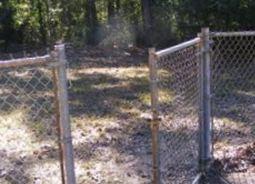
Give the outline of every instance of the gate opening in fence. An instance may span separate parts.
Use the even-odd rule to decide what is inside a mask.
[[[209,28],[204,28],[197,38],[157,52],[153,48],[149,52],[149,56],[152,108],[153,117],[152,121],[153,183],[174,183],[178,184],[187,183],[215,183],[248,184],[255,183],[255,69],[255,32],[209,32]]]
[[[64,45],[55,45],[55,51],[51,54],[30,58],[13,59],[4,61],[0,61],[0,132],[1,137],[0,150],[0,183],[58,183],[75,184],[74,168],[70,127],[67,97],[66,81],[65,60],[65,54]]]

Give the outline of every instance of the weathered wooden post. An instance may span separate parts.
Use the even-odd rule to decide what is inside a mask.
[[[159,151],[159,145],[158,141],[159,137],[158,133],[159,127],[158,102],[158,98],[157,79],[157,72],[156,55],[155,48],[150,48],[149,51],[149,61],[150,79],[151,101],[152,119],[151,123],[152,141],[152,150],[153,178],[153,184],[159,184],[160,182],[160,175],[159,168],[160,164]]]
[[[211,138],[212,134],[211,108],[211,104],[210,75],[210,47],[209,28],[202,28],[202,32],[198,35],[201,39],[201,47],[200,70],[200,104],[199,127],[199,133],[200,137],[199,148],[199,168],[201,173],[205,173],[207,170],[209,166],[210,162],[212,158],[212,142]]]
[[[56,92],[57,98],[56,103],[57,103],[56,107],[58,108],[57,118],[59,122],[60,151],[61,149],[62,153],[60,156],[62,160],[61,168],[62,170],[62,182],[64,182],[64,184],[74,184],[76,183],[75,178],[75,174],[73,154],[73,149],[71,132],[69,112],[68,102],[67,87],[66,65],[65,46],[64,44],[60,44],[55,46],[55,58],[56,62],[54,74],[56,78]]]

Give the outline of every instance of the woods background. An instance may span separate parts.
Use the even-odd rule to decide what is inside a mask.
[[[1,0],[0,5],[0,48],[4,51],[48,46],[59,40],[70,42],[78,46],[82,46],[86,44],[92,45],[96,45],[125,47],[130,44],[138,46],[151,46],[162,47],[171,45],[179,41],[192,37],[198,32],[202,26],[208,26],[213,30],[221,31],[226,30],[249,30],[254,29],[255,21],[255,1],[251,0],[148,0]]]

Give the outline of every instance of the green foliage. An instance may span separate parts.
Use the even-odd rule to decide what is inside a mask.
[[[71,0],[73,1],[61,0],[4,0],[0,2],[0,46],[8,46],[12,44],[31,45],[49,45],[60,39],[73,42],[82,45],[88,43],[97,43],[107,45],[117,44],[126,45],[130,43],[144,45],[149,38],[155,46],[165,46],[173,43],[193,36],[199,31],[202,26],[209,26],[214,30],[247,30],[254,29],[255,21],[255,17],[253,11],[255,7],[255,1],[251,0],[210,0],[206,1],[200,0],[148,0],[150,3],[150,9],[142,9],[144,0]],[[151,17],[151,32],[145,31],[146,26],[144,21],[146,13],[149,13]]]

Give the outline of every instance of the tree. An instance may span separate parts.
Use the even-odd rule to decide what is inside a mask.
[[[153,15],[152,11],[153,1],[151,0],[141,0],[141,5],[143,20],[143,27],[145,35],[144,34],[145,42],[145,43],[150,46],[152,44],[152,40],[153,24]]]
[[[85,11],[86,9],[85,17],[87,29],[87,43],[90,44],[96,44],[97,40],[97,32],[98,24],[96,8],[95,0],[87,0],[86,5]]]
[[[102,0],[21,0],[2,0],[0,3],[0,45],[5,46],[14,44],[43,46],[61,39],[68,41],[77,43],[96,44],[111,36],[111,40],[117,40],[121,41],[126,39],[129,42],[128,36],[138,44],[142,46],[149,46],[154,45],[158,47],[167,46],[176,42],[193,37],[200,31],[201,27],[208,26],[213,30],[250,30],[255,28],[255,17],[254,15],[255,1],[249,0],[194,0]]]
[[[39,29],[41,37],[42,44],[45,45],[47,44],[47,34],[46,25],[44,19],[44,14],[41,0],[38,0],[37,2],[38,16],[39,26],[40,24]]]

